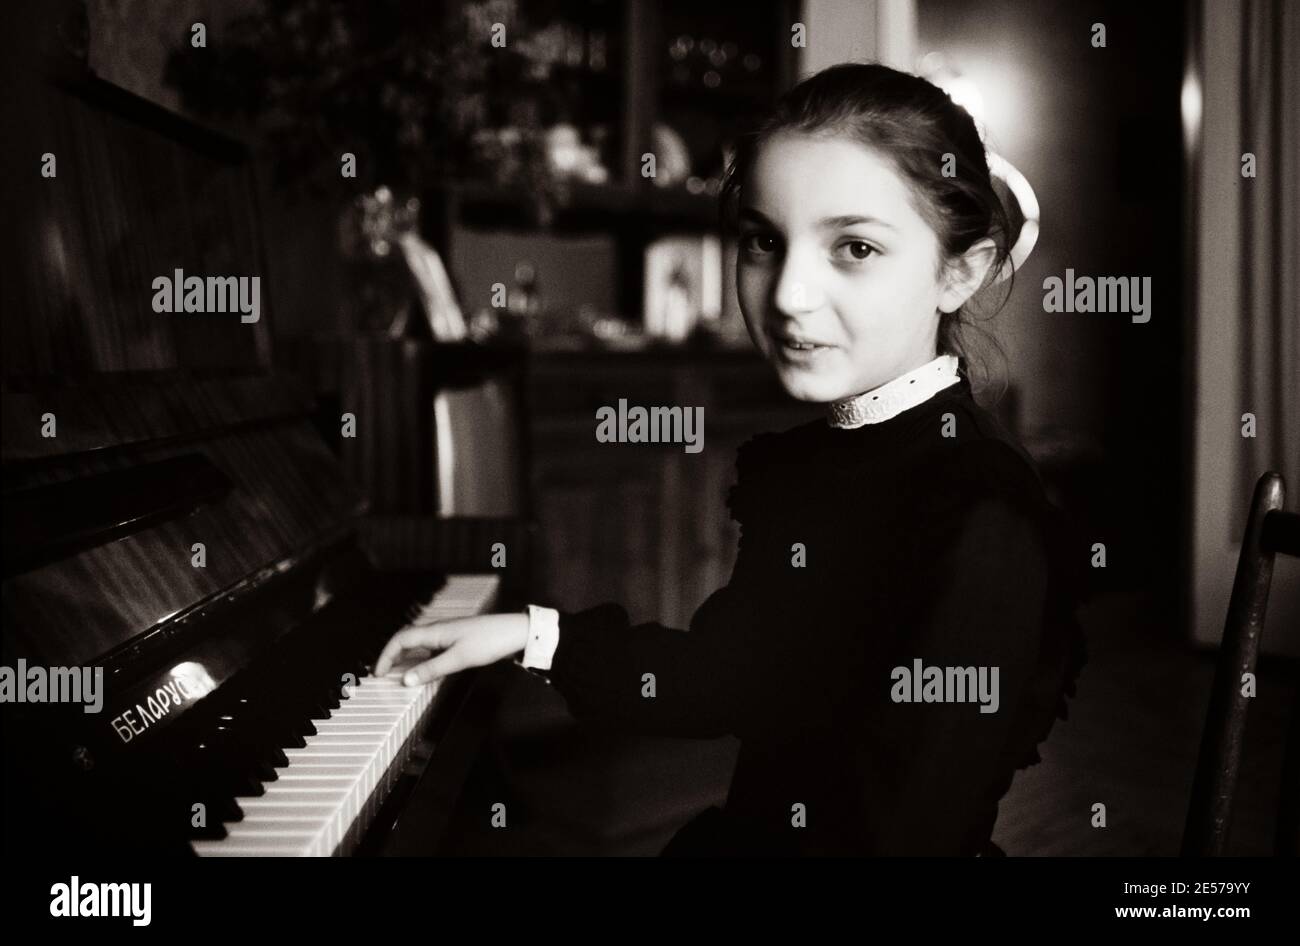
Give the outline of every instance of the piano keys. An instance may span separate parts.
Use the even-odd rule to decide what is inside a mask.
[[[392,674],[381,679],[367,675],[341,686],[342,699],[326,719],[313,721],[314,733],[305,735],[300,746],[285,749],[271,780],[253,785],[249,794],[234,798],[240,818],[225,825],[225,839],[193,841],[194,850],[201,856],[318,856],[353,853],[412,750],[412,745],[428,715],[441,681],[407,688]],[[422,610],[421,620],[443,620],[486,613],[495,599],[499,579],[495,576],[454,575]]]

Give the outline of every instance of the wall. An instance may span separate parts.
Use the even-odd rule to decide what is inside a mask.
[[[1063,443],[1095,455],[1095,463],[1077,468],[1087,540],[1107,544],[1109,584],[1157,588],[1169,603],[1171,629],[1175,624],[1179,562],[1187,531],[1181,507],[1187,491],[1185,423],[1188,407],[1182,396],[1181,358],[1190,332],[1183,305],[1181,173],[1179,105],[1183,32],[1180,4],[1048,3],[1020,0],[961,2],[918,0],[918,53],[939,52],[982,90],[991,144],[1029,178],[1041,205],[1041,236],[1004,309],[991,324],[1007,355],[1007,373],[1018,394],[1019,428],[1029,445]],[[1125,314],[1043,312],[1043,279],[1053,275],[1064,278],[1067,267],[1080,276],[1152,276],[1153,315],[1147,324],[1136,324]],[[1106,24],[1106,48],[1092,47],[1092,23]]]
[[[1230,438],[1238,437],[1244,407],[1231,393],[1243,390],[1241,350],[1242,274],[1245,264],[1241,228],[1241,153],[1251,149],[1241,140],[1241,4],[1236,2],[1205,2],[1203,11],[1201,101],[1198,143],[1196,246],[1196,319],[1197,323],[1194,492],[1188,514],[1194,526],[1194,581],[1186,588],[1191,607],[1190,633],[1198,644],[1211,645],[1220,641],[1238,556],[1243,515],[1249,501],[1237,468],[1242,459]],[[1300,656],[1300,561],[1280,555],[1276,562],[1262,642],[1264,650]],[[1286,508],[1300,509],[1300,483],[1290,483]]]
[[[916,0],[803,0],[799,15],[807,30],[807,46],[799,51],[797,73],[802,78],[840,62],[863,61],[879,61],[896,68],[910,70],[915,56],[916,30]]]

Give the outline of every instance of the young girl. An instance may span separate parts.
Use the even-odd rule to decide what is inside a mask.
[[[410,684],[511,657],[550,679],[578,719],[647,734],[739,738],[741,748],[725,808],[706,811],[677,834],[665,854],[790,854],[971,855],[1000,853],[990,840],[999,804],[1017,769],[1038,761],[1037,749],[1073,691],[1084,650],[1073,612],[1084,548],[1070,540],[1027,455],[973,399],[958,334],[964,303],[1003,270],[1008,231],[979,134],[969,115],[930,82],[877,65],[841,65],[809,78],[787,94],[760,132],[741,144],[723,195],[740,240],[736,284],[751,337],[793,398],[826,404],[825,419],[743,444],[728,505],[742,532],[734,576],[699,607],[687,633],[654,624],[631,626],[623,608],[609,603],[577,614],[530,606],[528,614],[494,615],[407,628],[393,637],[376,664],[381,675],[405,649],[441,651],[405,676]]]

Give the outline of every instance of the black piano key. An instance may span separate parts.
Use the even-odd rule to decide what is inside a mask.
[[[250,704],[245,703],[235,710],[235,715],[224,716],[223,719],[232,731],[232,737],[244,745],[251,758],[255,760],[264,782],[278,778],[274,772],[274,767],[288,764],[283,751],[284,729],[275,720]]]
[[[223,750],[221,746],[210,740],[198,744],[182,756],[183,763],[193,771],[201,776],[201,783],[211,788],[212,793],[221,798],[240,796],[259,796],[265,794],[265,789],[253,773],[234,755]]]
[[[228,836],[228,832],[223,823],[219,821],[199,827],[195,827],[191,829],[191,840],[223,840]]]
[[[279,777],[274,772],[271,755],[272,747],[266,744],[255,728],[227,714],[220,717],[220,722],[213,730],[210,738],[219,743],[231,766],[244,771],[263,781],[272,781]]]
[[[226,836],[222,823],[242,820],[243,814],[231,797],[223,793],[204,760],[195,760],[193,752],[186,752],[184,732],[174,731],[144,752],[134,761],[138,774],[149,782],[150,802],[140,806],[138,796],[134,801],[136,809],[132,818],[132,833],[136,834],[145,848],[164,847],[183,850],[190,840],[198,838],[220,838]],[[204,806],[204,825],[194,825],[196,803]],[[192,729],[195,723],[188,721],[180,730]]]
[[[229,700],[218,700],[206,706],[191,718],[189,730],[191,738],[206,745],[210,756],[215,756],[217,760],[214,764],[221,766],[232,776],[268,781],[277,779],[271,755],[273,747],[266,743],[263,735],[235,714],[240,711],[238,702],[232,705]]]
[[[231,798],[221,795],[209,795],[201,800],[206,808],[205,825],[195,826],[190,820],[189,829],[190,840],[219,840],[225,838],[227,833],[226,824],[242,821],[243,813]]]
[[[234,798],[223,795],[212,795],[204,801],[207,806],[207,826],[192,828],[194,839],[220,839],[226,836],[225,824],[243,821],[243,812],[236,803]]]

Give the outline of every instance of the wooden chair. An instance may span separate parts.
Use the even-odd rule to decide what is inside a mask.
[[[1225,855],[1250,697],[1241,695],[1243,674],[1255,672],[1276,552],[1300,557],[1300,513],[1285,511],[1285,481],[1279,473],[1266,471],[1256,484],[1234,581],[1203,734],[1183,838],[1182,856],[1220,856]],[[1275,844],[1277,854],[1295,856],[1300,832],[1300,680],[1285,753]]]

